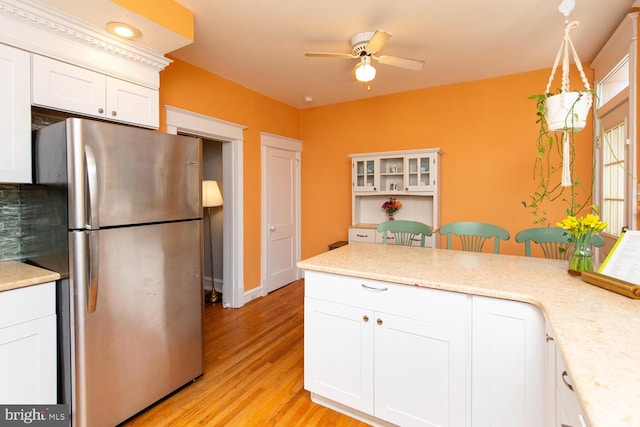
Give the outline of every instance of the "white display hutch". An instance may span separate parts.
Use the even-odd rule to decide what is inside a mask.
[[[420,221],[436,229],[439,227],[440,207],[440,157],[442,153],[440,148],[421,149],[353,154],[349,155],[352,160],[352,225],[349,230],[349,242],[382,242],[382,234],[375,232],[378,224],[388,219],[382,207],[383,203],[393,197],[402,203],[402,208],[394,214],[395,219]],[[434,235],[426,239],[426,247],[438,247],[438,241]]]

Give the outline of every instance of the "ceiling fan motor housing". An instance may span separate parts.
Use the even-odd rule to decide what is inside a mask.
[[[354,35],[351,40],[352,52],[354,56],[362,56],[377,53],[373,51],[366,51],[365,49],[367,45],[375,33],[373,32],[361,32]]]

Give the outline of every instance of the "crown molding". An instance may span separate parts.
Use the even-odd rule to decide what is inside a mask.
[[[50,57],[148,86],[158,86],[159,80],[158,73],[168,66],[172,61],[156,50],[133,42],[122,41],[112,36],[104,29],[83,21],[38,1],[32,0],[0,0],[0,42],[35,53]]]

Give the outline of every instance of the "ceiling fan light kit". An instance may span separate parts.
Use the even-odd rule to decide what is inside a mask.
[[[368,82],[372,81],[375,77],[376,73],[376,69],[371,65],[370,61],[370,57],[366,56],[363,56],[360,64],[358,64],[355,70],[355,75],[357,80],[363,82]]]

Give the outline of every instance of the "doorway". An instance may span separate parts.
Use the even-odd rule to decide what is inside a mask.
[[[165,105],[166,121],[166,132],[170,134],[183,133],[203,138],[222,141],[222,174],[223,185],[221,189],[224,197],[223,224],[223,253],[222,302],[223,307],[237,308],[245,305],[244,284],[244,229],[243,198],[243,134],[245,126],[240,125],[181,109],[176,107]]]
[[[262,263],[262,287],[264,295],[292,282],[299,278],[299,273],[296,264],[300,259],[300,161],[302,145],[300,141],[280,136],[261,133],[262,153]]]

